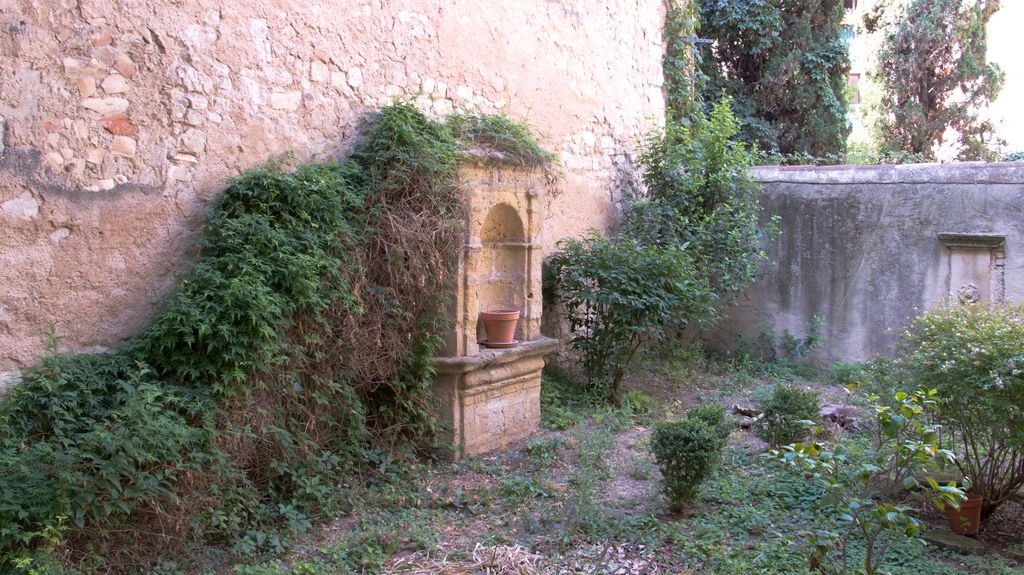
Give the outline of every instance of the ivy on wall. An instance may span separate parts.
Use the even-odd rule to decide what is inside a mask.
[[[542,153],[524,126],[500,118],[458,119],[451,126],[427,118],[410,105],[395,104],[382,110],[349,161],[254,169],[235,179],[216,200],[198,240],[202,254],[142,332],[108,354],[57,354],[59,339],[53,335],[51,351],[0,404],[0,572],[55,573],[147,570],[149,561],[195,540],[229,542],[239,554],[285,551],[287,535],[346,504],[341,483],[368,464],[388,460],[396,447],[430,450],[439,431],[432,402],[433,361],[448,323],[446,311],[464,219],[458,173],[461,149],[487,141],[505,155],[524,161]]]
[[[841,35],[841,23],[844,13],[842,3],[834,0],[693,0],[701,37],[712,40],[713,44],[697,44],[700,57],[692,58],[700,70],[691,74],[698,78],[704,102],[713,103],[725,95],[732,98],[734,112],[741,121],[741,137],[770,153],[819,157],[844,154],[850,129],[847,119],[847,104],[844,92],[849,68],[847,46]],[[667,80],[670,102],[687,100],[680,80]],[[666,76],[682,77],[679,72],[666,68]]]

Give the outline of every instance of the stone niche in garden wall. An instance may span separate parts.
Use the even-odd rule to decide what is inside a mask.
[[[541,372],[545,355],[555,350],[558,342],[540,335],[541,315],[542,209],[547,180],[541,169],[495,163],[467,162],[462,168],[467,219],[451,310],[453,317],[452,329],[445,339],[444,356],[436,358],[437,374],[434,387],[441,404],[440,414],[450,433],[451,455],[456,458],[486,452],[527,436],[539,429]],[[509,349],[488,349],[480,344],[487,337],[479,318],[480,312],[498,308],[515,309],[520,315],[515,337],[518,343]]]
[[[947,233],[939,233],[939,238],[947,251],[945,255],[948,261],[947,291],[951,300],[963,303],[1002,302],[1004,298],[1005,235],[988,233]]]

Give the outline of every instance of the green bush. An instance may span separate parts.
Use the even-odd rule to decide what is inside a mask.
[[[696,419],[701,421],[708,425],[723,441],[727,440],[734,427],[734,423],[728,415],[724,407],[717,404],[703,404],[687,412],[686,417],[692,419]]]
[[[727,99],[717,104],[709,114],[697,113],[686,125],[671,124],[646,136],[640,160],[645,186],[626,197],[623,220],[617,234],[606,240],[594,234],[580,240],[565,240],[548,260],[545,277],[546,300],[558,302],[573,332],[573,343],[591,387],[603,387],[613,396],[638,349],[648,342],[659,343],[679,336],[687,327],[706,327],[718,319],[720,306],[733,300],[753,279],[759,262],[766,257],[760,247],[765,234],[775,229],[775,219],[766,226],[759,226],[759,186],[748,171],[755,157],[750,147],[736,141],[739,126]]]
[[[763,405],[763,417],[755,426],[756,435],[774,447],[797,442],[807,437],[809,432],[806,421],[816,421],[820,414],[820,406],[817,394],[798,387],[779,383],[775,388],[771,396]]]
[[[621,235],[651,246],[683,246],[716,296],[718,306],[728,304],[753,281],[759,264],[767,258],[762,248],[764,237],[774,235],[777,225],[774,217],[764,225],[759,223],[761,185],[752,177],[749,168],[755,163],[755,154],[749,146],[737,140],[740,124],[733,112],[729,98],[716,103],[708,115],[699,114],[688,124],[669,124],[664,129],[648,134],[642,146],[639,162],[643,170],[644,190],[626,201]],[[706,319],[715,319],[715,314],[709,313]]]
[[[178,492],[184,472],[203,475],[207,484],[238,492],[253,491],[255,483],[273,488],[286,503],[299,496],[300,484],[268,467],[242,472],[217,442],[220,436],[264,437],[264,456],[270,461],[293,459],[304,463],[319,459],[323,446],[311,449],[310,432],[226,428],[225,415],[231,404],[253,396],[258,387],[275,389],[271,401],[261,402],[269,422],[300,414],[309,402],[322,401],[334,408],[318,410],[321,425],[358,430],[347,414],[352,404],[311,383],[304,398],[292,390],[302,377],[283,385],[266,374],[303,353],[289,337],[296,317],[307,316],[312,322],[334,302],[352,302],[347,259],[362,199],[348,183],[355,166],[324,164],[303,167],[289,174],[273,169],[257,169],[233,181],[218,199],[198,241],[203,255],[142,333],[107,355],[51,355],[27,373],[0,408],[0,567],[31,566],[47,560],[40,540],[59,539],[71,530],[99,535],[98,550],[116,544],[116,538],[103,533],[130,531],[138,509],[198,495]],[[226,516],[257,516],[255,507],[219,509]],[[188,514],[188,504],[173,506]],[[261,497],[249,499],[258,507]]]
[[[944,400],[940,417],[950,437],[956,440],[957,461],[963,474],[972,481],[972,490],[984,497],[982,513],[986,518],[1024,485],[1024,305],[991,306],[969,304],[941,306],[919,317],[904,335],[898,367],[913,381],[936,389]]]
[[[681,511],[696,498],[700,484],[716,469],[720,461],[724,443],[719,433],[702,420],[695,418],[685,417],[679,421],[658,423],[651,438],[651,449],[663,478],[663,488],[673,510]]]
[[[869,381],[869,373],[863,364],[842,362],[837,362],[830,367],[828,374],[828,380],[833,383],[846,387],[860,387]]]
[[[639,348],[647,341],[661,339],[685,326],[691,318],[705,318],[712,308],[713,300],[706,280],[697,270],[687,251],[677,246],[655,246],[624,238],[603,238],[595,233],[581,239],[567,239],[559,242],[559,249],[547,259],[548,284],[557,296],[573,333],[571,345],[578,353],[590,386],[603,392],[610,398],[617,397],[619,384]]]

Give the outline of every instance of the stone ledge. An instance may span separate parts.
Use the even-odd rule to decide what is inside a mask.
[[[950,184],[1024,184],[1024,162],[960,162],[940,164],[936,163],[909,164],[814,166],[758,166],[751,169],[753,177],[763,183],[819,184],[824,185],[853,184],[927,184],[931,183]]]
[[[1006,236],[1003,234],[979,233],[966,233],[942,232],[937,235],[943,244],[950,248],[985,249],[992,249],[1003,247],[1006,241]]]
[[[974,538],[956,534],[951,531],[944,529],[927,530],[922,537],[929,543],[966,554],[983,554],[987,551],[985,545],[981,542]]]
[[[542,336],[537,339],[519,344],[517,347],[509,349],[482,349],[479,353],[469,356],[453,356],[437,357],[433,359],[438,374],[462,374],[487,368],[514,362],[528,358],[547,355],[554,352],[558,349],[558,340]]]

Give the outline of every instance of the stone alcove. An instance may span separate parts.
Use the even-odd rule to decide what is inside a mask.
[[[480,231],[481,248],[472,261],[473,269],[468,270],[469,276],[475,278],[474,290],[478,304],[477,312],[499,308],[526,309],[532,294],[526,289],[529,279],[526,271],[529,257],[529,246],[522,221],[515,209],[506,203],[499,203],[489,210]],[[521,321],[517,327],[516,338],[522,341],[528,339],[525,328],[525,323]],[[478,320],[475,325],[476,340],[481,341],[486,337],[482,327],[482,322]]]
[[[467,163],[462,168],[466,207],[465,241],[461,252],[452,307],[453,326],[447,337],[443,356],[435,358],[437,373],[434,388],[441,405],[441,416],[450,432],[451,454],[457,457],[485,452],[526,436],[539,429],[540,377],[545,355],[555,350],[558,342],[540,335],[541,316],[542,208],[547,181],[541,169],[492,163]],[[480,311],[509,307],[521,312],[515,338],[521,342],[512,349],[488,349],[479,344],[485,337],[479,318]]]
[[[1001,302],[1004,297],[1005,236],[1000,234],[980,233],[940,233],[939,238],[947,250],[947,294],[951,301],[964,303],[971,302]]]

